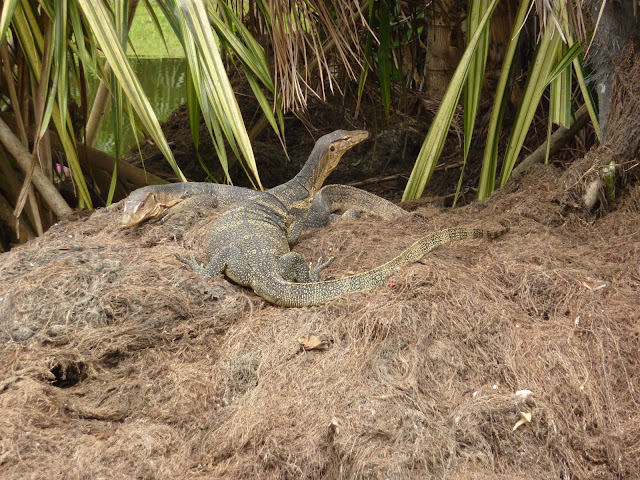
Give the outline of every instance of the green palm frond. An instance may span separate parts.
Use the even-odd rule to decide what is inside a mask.
[[[490,23],[488,22],[483,29],[472,59],[464,89],[464,150],[463,163],[452,207],[456,205],[462,186],[463,178],[467,162],[477,114],[485,74],[485,70],[489,48]],[[471,0],[469,4],[469,10],[467,30],[467,40],[468,44],[478,29],[480,21],[491,4],[488,0]]]
[[[2,11],[0,17],[0,39],[4,39],[6,35],[7,30],[12,19],[18,0],[7,0],[3,2]]]
[[[206,97],[214,113],[213,119],[225,136],[236,156],[240,157],[240,152],[253,174],[257,182],[261,186],[253,152],[240,110],[231,86],[220,54],[219,43],[210,26],[207,13],[203,5],[198,2],[180,1],[184,40],[194,44],[190,55],[186,56],[192,71],[200,71],[202,75],[193,77],[195,85],[201,92],[202,97]]]
[[[529,7],[528,2],[522,1],[516,15],[509,43],[507,47],[494,97],[494,101],[490,117],[478,189],[478,199],[482,200],[488,197],[494,191],[498,157],[498,142],[504,113],[508,99],[507,85],[512,75],[519,40]]]
[[[462,93],[472,59],[485,27],[497,4],[497,0],[492,1],[478,25],[476,32],[470,40],[447,89],[419,154],[403,195],[403,201],[415,199],[421,196],[434,171],[443,148],[459,98]]]
[[[529,70],[522,101],[519,106],[509,140],[499,179],[499,187],[503,187],[508,180],[519,154],[540,101],[550,73],[554,65],[557,49],[561,46],[562,38],[555,30],[549,28],[544,30],[542,38],[537,47],[533,63]]]
[[[84,14],[114,74],[142,124],[172,167],[177,176],[182,180],[186,180],[179,168],[168,145],[156,116],[126,56],[123,48],[119,41],[117,32],[114,27],[114,20],[110,12],[102,2],[89,0],[78,0]]]

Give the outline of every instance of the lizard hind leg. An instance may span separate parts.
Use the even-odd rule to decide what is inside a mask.
[[[321,257],[314,268],[313,265],[307,266],[303,257],[299,254],[295,252],[289,252],[278,259],[278,271],[282,278],[288,281],[293,282],[304,283],[317,282],[319,277],[319,272],[330,265],[334,259],[333,257],[323,263]]]
[[[295,252],[288,252],[280,257],[277,262],[278,272],[283,279],[290,282],[306,283],[310,282],[310,273],[303,257],[299,254]]]
[[[340,218],[352,218],[357,219],[362,217],[362,211],[354,208],[349,208],[340,215],[339,215],[335,218],[333,218],[334,213],[333,215],[332,213],[332,222]]]
[[[176,253],[175,255],[177,259],[190,266],[197,273],[202,276],[208,277],[212,277],[224,272],[230,279],[242,285],[249,285],[251,274],[249,263],[245,258],[242,252],[236,246],[228,246],[218,251],[211,259],[205,267],[203,267],[197,263],[193,255],[188,258]]]
[[[309,270],[310,282],[319,282],[319,272],[331,265],[335,259],[335,257],[331,257],[324,262],[322,260],[320,256],[315,267],[310,263]]]

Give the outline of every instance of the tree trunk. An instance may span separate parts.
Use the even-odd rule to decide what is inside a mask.
[[[638,176],[640,151],[640,71],[640,22],[631,1],[606,1],[588,58],[594,70],[593,76],[598,96],[601,137],[601,146],[573,166],[565,174],[566,193],[563,200],[568,207],[576,209],[587,216],[604,211],[615,198],[615,184],[623,186],[630,176]],[[599,16],[601,3],[593,1],[592,8],[594,19]],[[611,174],[613,168],[615,172],[615,177]],[[605,182],[606,175],[609,181]]]
[[[435,98],[441,99],[464,52],[465,46],[464,38],[461,27],[465,13],[460,2],[453,0],[446,0],[433,3],[431,23],[428,33],[426,78],[426,93]]]
[[[638,18],[634,9],[632,1],[593,1],[591,6],[593,18],[597,19],[602,5],[604,6],[589,54],[589,60],[594,70],[593,77],[595,81],[598,96],[600,128],[604,144],[606,136],[607,127],[611,105],[612,87],[616,59],[627,46],[632,43],[639,33],[638,24]]]

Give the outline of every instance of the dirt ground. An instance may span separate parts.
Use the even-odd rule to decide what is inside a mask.
[[[270,305],[246,289],[220,278],[202,279],[174,259],[174,252],[193,253],[201,259],[206,231],[215,215],[204,211],[127,231],[119,227],[122,204],[102,209],[87,218],[55,226],[42,237],[0,256],[0,477],[4,479],[45,478],[91,479],[106,478],[174,479],[179,478],[591,479],[640,478],[640,323],[640,186],[629,186],[614,210],[589,223],[562,208],[562,170],[540,165],[484,203],[473,203],[453,211],[415,204],[413,214],[391,221],[369,218],[340,220],[326,229],[306,231],[296,249],[309,259],[335,255],[337,259],[324,275],[336,277],[362,271],[389,259],[421,236],[451,226],[494,228],[508,222],[512,231],[495,241],[474,240],[452,243],[397,271],[385,286],[373,292],[351,294],[313,308],[283,308]],[[303,351],[298,340],[309,333],[326,338],[326,350]],[[532,419],[514,430],[523,413]]]

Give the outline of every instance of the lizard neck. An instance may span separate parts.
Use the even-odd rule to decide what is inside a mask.
[[[290,181],[270,191],[287,205],[291,206],[295,204],[301,208],[310,207],[314,197],[321,188],[325,180],[336,167],[342,156],[345,152],[368,137],[368,131],[351,131],[337,130],[329,134],[325,135],[318,140],[301,171]]]
[[[329,173],[324,167],[325,162],[323,161],[328,153],[328,149],[327,145],[320,145],[316,144],[307,161],[299,173],[289,181],[271,190],[273,194],[286,204],[290,204],[301,200],[314,197],[317,192],[322,186]]]
[[[308,194],[313,195],[321,188],[326,178],[330,172],[326,168],[326,159],[328,152],[329,145],[324,142],[319,141],[316,144],[300,172],[286,184],[291,184],[291,188],[304,188]]]

